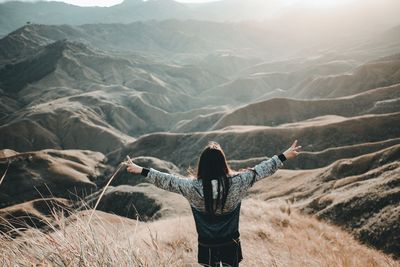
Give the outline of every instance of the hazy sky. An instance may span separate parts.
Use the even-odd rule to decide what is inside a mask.
[[[56,1],[64,2],[76,5],[83,6],[111,6],[123,2],[123,0],[58,0]],[[201,3],[206,2],[217,1],[215,0],[174,0],[178,2],[195,3]],[[30,2],[35,2],[39,0],[21,0],[19,1]],[[2,2],[7,2],[12,0],[0,0],[0,4]],[[46,1],[52,1],[50,0],[43,0]]]
[[[287,4],[298,3],[302,3],[309,6],[332,6],[339,5],[355,1],[353,0],[278,0]],[[81,6],[111,6],[123,2],[123,0],[57,0],[60,1]],[[174,0],[178,2],[195,3],[202,3],[206,2],[219,1],[217,0]],[[34,2],[38,0],[21,0],[28,2]],[[11,0],[0,0],[0,2],[6,2]],[[44,1],[50,1],[46,0]],[[247,0],[242,0],[245,1]]]

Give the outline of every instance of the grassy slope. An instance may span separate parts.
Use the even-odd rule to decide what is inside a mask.
[[[27,231],[23,236],[15,240],[9,240],[3,236],[0,243],[0,263],[4,266],[12,266],[16,265],[29,266],[36,263],[67,266],[195,266],[197,249],[196,244],[196,235],[193,219],[189,216],[170,218],[148,223],[140,222],[97,211],[92,222],[88,227],[88,212],[81,212],[66,219],[58,218],[57,230],[49,234],[34,230]],[[333,226],[290,210],[285,203],[270,205],[258,200],[248,199],[243,202],[241,221],[241,229],[244,257],[243,266],[400,266],[399,263],[379,252],[361,245],[354,240],[350,235]]]

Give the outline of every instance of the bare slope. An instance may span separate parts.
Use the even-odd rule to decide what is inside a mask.
[[[175,65],[163,63],[149,56],[142,56],[133,54],[127,55],[116,54],[99,50],[97,45],[90,46],[71,40],[59,40],[36,48],[28,48],[28,54],[16,62],[5,65],[0,68],[1,85],[6,92],[17,93],[26,86],[35,88],[35,90],[44,90],[50,87],[68,87],[72,89],[78,89],[85,92],[96,86],[107,85],[118,85],[155,94],[167,93],[177,97],[183,97],[185,93],[193,94],[199,90],[205,89],[225,81],[224,78],[199,67],[191,65]]]
[[[377,114],[395,112],[399,111],[400,83],[392,86],[374,89],[354,95],[343,97],[329,99],[309,100],[301,100],[286,98],[275,98],[246,105],[225,113],[217,113],[200,116],[188,122],[181,123],[175,130],[184,132],[197,131],[206,131],[211,129],[215,130],[234,125],[255,125],[276,126],[287,123],[299,122],[321,116],[328,115],[337,115],[346,117],[350,117],[365,114]]]
[[[265,126],[253,127],[247,127],[214,131],[181,134],[163,133],[144,135],[129,145],[124,150],[118,151],[109,157],[119,160],[129,153],[135,156],[151,156],[170,161],[180,167],[186,167],[197,163],[197,157],[207,143],[211,140],[219,142],[226,152],[228,158],[237,160],[269,156],[281,152],[295,139],[301,140],[304,151],[313,152],[321,151],[329,148],[346,146],[370,142],[377,142],[399,137],[399,130],[400,117],[399,112],[379,115],[366,115],[344,119],[339,122],[327,123],[323,125],[309,125],[294,127],[269,127]],[[326,165],[337,159],[336,155],[334,158],[315,158],[317,165],[309,165],[310,169],[322,163]],[[357,153],[355,148],[354,153]]]
[[[40,25],[36,24],[26,25],[4,37],[0,42],[0,64],[12,61],[26,54],[27,49],[35,48],[39,45],[47,44],[64,39],[80,42],[84,41],[96,47],[109,51],[115,51],[135,53],[142,52],[158,55],[183,54],[207,54],[211,52],[226,51],[234,51],[248,55],[274,55],[274,53],[281,53],[283,49],[280,45],[284,43],[284,38],[273,38],[274,33],[263,27],[255,27],[250,23],[223,23],[189,20],[184,22],[175,20],[166,20],[164,21],[139,21],[128,24],[88,24],[76,26],[66,25]],[[297,48],[285,43],[285,49]],[[13,42],[17,43],[16,49],[11,46]],[[224,37],[220,33],[224,31]],[[265,38],[259,38],[261,34]]]
[[[40,228],[46,226],[46,218],[51,221],[52,206],[57,206],[59,202],[64,204],[56,209],[59,210],[63,207],[74,210],[93,208],[103,190],[103,187],[111,176],[111,171],[106,164],[106,159],[102,154],[88,151],[48,150],[24,153],[20,153],[9,150],[3,150],[1,154],[2,175],[10,162],[7,172],[0,188],[0,217],[10,221],[11,225],[20,226],[27,222],[30,225]],[[173,216],[190,213],[189,204],[177,195],[157,188],[153,185],[147,184],[142,175],[132,175],[122,169],[113,180],[112,186],[108,187],[97,208],[104,211],[139,220],[152,220],[167,216]],[[179,169],[172,163],[149,157],[139,157],[133,159],[135,162],[167,172],[179,173]],[[47,196],[61,197],[66,199],[42,199]],[[4,225],[6,230],[11,226]],[[70,215],[66,211],[65,216]]]
[[[180,266],[195,265],[197,249],[195,226],[192,218],[186,216],[167,219],[149,223],[143,223],[97,211],[90,226],[88,224],[89,212],[84,212],[71,216],[66,222],[61,220],[58,224],[60,228],[54,227],[55,232],[46,234],[37,231],[33,231],[17,240],[11,240],[5,237],[1,237],[0,248],[5,266],[11,266],[15,264],[24,265],[39,263],[52,264],[66,262],[83,266],[101,265],[105,264],[115,266],[160,266],[169,265]],[[348,234],[335,227],[288,209],[284,205],[280,208],[266,204],[261,201],[247,200],[243,204],[243,213],[241,217],[241,236],[244,258],[243,265],[250,266],[312,266],[340,266],[344,267],[357,266],[365,266],[378,267],[389,266],[398,267],[399,263],[377,251],[361,245]]]
[[[202,95],[217,97],[223,99],[228,100],[235,105],[251,102],[257,100],[269,99],[273,97],[292,97],[293,93],[290,89],[297,87],[307,81],[322,77],[343,74],[351,70],[356,66],[355,62],[350,61],[334,60],[322,57],[327,61],[320,60],[314,60],[300,59],[289,61],[292,66],[287,62],[270,62],[253,65],[237,73],[237,75],[227,82],[219,85],[206,91],[202,92]],[[281,67],[286,64],[290,66]]]
[[[261,199],[274,201],[282,198],[294,201],[294,205],[306,212],[315,214],[319,217],[341,226],[348,231],[353,233],[360,240],[384,251],[399,256],[400,211],[399,206],[400,193],[399,189],[400,175],[400,144],[378,151],[353,158],[337,160],[330,165],[320,169],[297,171],[281,171],[272,177],[261,182],[252,189],[252,194],[256,194]]]
[[[108,187],[97,208],[99,210],[129,218],[145,221],[154,220],[166,217],[174,217],[183,215],[187,215],[191,213],[189,205],[187,201],[177,194],[172,193],[158,188],[153,185],[142,183],[135,186],[123,185]],[[99,191],[83,199],[86,203],[83,208],[88,207],[93,208],[101,192]]]
[[[400,82],[400,54],[396,54],[394,55],[375,60],[360,66],[351,73],[343,75],[324,76],[313,79],[307,80],[292,89],[291,92],[295,97],[309,99],[334,97],[351,95],[375,88],[389,86]]]
[[[57,215],[70,216],[70,211],[71,201],[61,198],[43,198],[30,201],[0,209],[0,231],[3,235],[6,233],[13,237],[21,235],[27,227],[31,227],[44,230],[48,229],[49,224],[53,224],[56,220]]]
[[[44,150],[44,151],[21,153],[15,153],[9,156],[0,158],[1,173],[3,174],[9,165],[6,175],[0,187],[0,202],[2,207],[24,202],[34,199],[51,196],[76,199],[76,197],[82,196],[96,190],[97,189],[96,180],[103,175],[107,168],[104,163],[105,159],[104,155],[98,152],[79,150]]]
[[[1,91],[1,106],[5,116],[0,117],[1,129],[1,148],[11,148],[21,151],[38,150],[47,148],[86,149],[108,153],[135,139],[131,137],[144,133],[170,129],[177,123],[199,114],[212,112],[221,108],[216,107],[200,108],[203,104],[189,95],[207,84],[202,82],[204,77],[211,84],[222,78],[205,71],[200,71],[194,66],[175,66],[158,63],[139,57],[125,58],[115,55],[110,55],[82,44],[60,41],[40,48],[38,52],[14,64],[10,64],[0,70],[1,80],[0,85],[5,91]],[[202,73],[201,77],[192,75],[191,72]],[[8,103],[3,102],[8,99]]]

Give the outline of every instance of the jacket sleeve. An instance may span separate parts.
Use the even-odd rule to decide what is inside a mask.
[[[263,161],[252,168],[241,173],[233,178],[234,182],[239,183],[242,189],[246,191],[256,182],[262,179],[272,175],[281,167],[283,166],[283,162],[279,156],[275,155],[271,158]]]
[[[193,180],[166,173],[158,171],[152,168],[151,168],[146,171],[144,176],[146,181],[153,184],[159,188],[172,192],[180,194],[188,198],[193,192]]]

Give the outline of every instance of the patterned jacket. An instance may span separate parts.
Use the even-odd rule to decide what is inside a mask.
[[[158,171],[152,168],[146,169],[142,173],[147,181],[162,189],[177,193],[182,195],[189,201],[194,217],[196,223],[196,227],[199,237],[199,242],[208,243],[213,243],[233,237],[238,237],[240,207],[241,201],[245,196],[249,188],[256,182],[275,173],[282,166],[285,159],[282,155],[275,155],[271,158],[263,161],[252,168],[229,177],[230,181],[230,185],[224,209],[217,209],[215,218],[211,219],[205,212],[204,198],[202,184],[202,180],[184,178],[173,174],[169,174]],[[212,180],[213,190],[213,195],[216,199],[217,191],[217,180]]]

